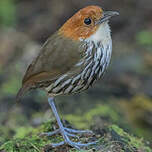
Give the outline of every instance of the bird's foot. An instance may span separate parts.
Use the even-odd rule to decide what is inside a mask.
[[[69,128],[65,128],[65,127],[61,130],[62,129],[58,129],[52,132],[44,133],[40,134],[43,136],[53,136],[53,135],[61,133],[64,139],[65,140],[59,143],[54,143],[50,144],[50,146],[55,147],[61,146],[62,145],[67,144],[75,148],[80,150],[81,148],[89,146],[98,143],[96,142],[92,142],[84,144],[80,142],[74,142],[70,140],[70,137],[75,137],[79,139],[79,136],[75,134],[83,135],[81,134],[91,134],[94,132],[87,130],[77,130]]]
[[[65,140],[59,143],[52,143],[49,145],[55,148],[61,146],[65,144],[70,145],[70,146],[79,150],[80,150],[85,147],[87,147],[91,145],[95,145],[97,142],[98,141],[86,143],[76,142],[71,141],[68,136],[66,138],[68,139],[63,139]]]
[[[79,134],[80,135],[84,134],[88,135],[93,134],[93,132],[89,130],[80,130],[69,128],[64,127],[64,130],[69,136],[74,137],[78,137],[78,136],[74,134]],[[61,133],[60,129],[57,129],[57,130],[50,132],[46,133],[42,133],[39,135],[44,136],[53,136],[53,135]]]

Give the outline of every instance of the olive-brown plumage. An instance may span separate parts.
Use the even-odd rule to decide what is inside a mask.
[[[79,131],[71,129],[65,128],[62,123],[59,117],[56,109],[54,103],[54,97],[58,95],[65,94],[69,94],[79,92],[87,89],[92,85],[94,81],[101,77],[107,68],[109,64],[111,56],[112,50],[112,43],[109,25],[108,24],[108,20],[113,16],[118,15],[118,13],[110,11],[104,12],[100,7],[96,6],[89,6],[84,8],[79,11],[73,16],[56,32],[48,39],[41,49],[39,54],[37,58],[31,63],[26,72],[22,82],[22,87],[19,91],[17,95],[17,100],[20,100],[23,95],[28,91],[32,89],[40,88],[45,90],[48,94],[48,100],[59,126],[58,130],[51,133],[45,133],[45,135],[52,135],[59,132],[63,135],[64,141],[60,143],[56,144],[51,144],[55,147],[66,143],[78,149],[84,146],[87,146],[94,143],[83,144],[79,143],[75,143],[70,140],[69,136],[75,137],[74,133],[84,133],[84,131]]]
[[[72,72],[74,65],[81,59],[83,55],[83,51],[80,47],[80,42],[78,41],[74,42],[74,41],[67,38],[65,38],[56,32],[56,33],[49,38],[42,48],[39,55],[38,56],[31,64],[28,68],[22,82],[23,86],[18,94],[17,98],[20,99],[25,92],[30,89],[35,88],[44,88],[55,82],[58,78],[69,71],[71,71]]]

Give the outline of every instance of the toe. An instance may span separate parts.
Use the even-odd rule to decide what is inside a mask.
[[[72,133],[84,134],[88,133],[86,134],[92,134],[93,132],[89,130],[77,130],[69,128],[64,128],[67,132]]]
[[[61,132],[60,131],[59,129],[56,130],[51,132],[45,133],[41,133],[40,136],[52,136]]]
[[[53,148],[64,145],[66,143],[63,141],[59,143],[51,143],[50,146],[55,147]]]
[[[78,136],[74,134],[68,133],[69,132],[65,133],[70,137],[74,137],[79,139],[79,136]]]

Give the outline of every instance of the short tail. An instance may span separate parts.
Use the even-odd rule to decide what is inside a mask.
[[[23,85],[22,87],[18,92],[16,96],[16,101],[19,102],[23,96],[24,96],[27,91],[29,91],[30,88],[29,85]]]

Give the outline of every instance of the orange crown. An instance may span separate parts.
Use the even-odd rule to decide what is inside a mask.
[[[80,10],[65,23],[59,30],[59,34],[63,35],[64,36],[73,40],[80,40],[80,38],[85,39],[89,37],[93,34],[95,33],[99,26],[95,24],[95,21],[99,20],[102,16],[103,18],[103,9],[98,6],[89,6]]]

